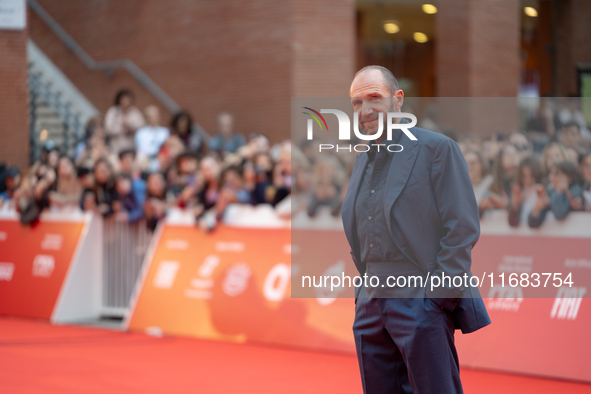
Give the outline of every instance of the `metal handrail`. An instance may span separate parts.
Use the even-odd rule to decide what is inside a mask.
[[[73,39],[49,13],[35,0],[28,0],[29,8],[37,14],[60,40],[62,41],[67,48],[71,50],[78,59],[90,70],[101,70],[110,71],[116,68],[123,68],[129,72],[135,79],[161,102],[170,112],[174,113],[180,111],[180,106],[157,84],[138,66],[130,59],[97,62]]]

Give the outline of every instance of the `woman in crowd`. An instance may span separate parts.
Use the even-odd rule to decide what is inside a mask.
[[[53,165],[57,166],[59,160],[59,156],[54,160],[52,155],[46,154],[41,160],[34,163],[24,177],[20,186],[14,193],[14,201],[15,207],[19,214],[20,220],[22,224],[32,224],[37,221],[42,210],[49,206],[49,201],[47,197],[49,193],[55,185],[56,177],[56,173]],[[45,153],[50,153],[55,152],[57,155],[57,150],[53,149]]]
[[[116,197],[116,192],[114,186],[114,178],[113,171],[109,162],[105,159],[100,159],[95,163],[93,171],[95,182],[94,189],[95,203],[97,212],[105,217],[110,216],[113,212],[113,203]]]
[[[481,153],[476,150],[469,150],[465,152],[464,157],[467,163],[469,173],[472,185],[475,193],[477,204],[481,213],[487,208],[491,208],[495,205],[488,199],[491,199],[491,195],[489,189],[493,181],[493,176],[489,172],[489,166],[487,161]]]
[[[221,179],[221,186],[218,200],[215,205],[216,217],[216,221],[221,221],[228,205],[235,203],[250,203],[250,194],[244,187],[241,171],[239,167],[229,167],[222,172]]]
[[[201,189],[197,194],[199,204],[203,207],[201,211],[205,212],[213,207],[214,207],[219,198],[220,192],[220,182],[221,166],[217,159],[207,155],[200,163],[200,167],[202,179]]]
[[[152,230],[155,230],[157,223],[166,216],[167,211],[170,205],[166,199],[166,181],[163,174],[159,172],[154,172],[147,177],[147,194],[144,206],[145,215],[147,222],[147,227]]]
[[[175,135],[170,135],[162,145],[158,151],[156,160],[157,162],[150,172],[159,171],[164,171],[169,168],[180,155],[184,152],[186,152],[185,146],[179,137]]]
[[[314,171],[312,196],[308,208],[308,215],[313,218],[321,206],[329,206],[332,212],[341,204],[340,197],[340,186],[343,181],[343,173],[337,159],[332,156],[328,156],[319,160],[315,166]]]
[[[582,186],[583,180],[576,167],[571,161],[563,161],[556,164],[552,167],[550,179],[550,184],[546,191],[540,190],[538,198],[529,216],[528,221],[529,226],[533,228],[539,227],[543,222],[548,211],[552,211],[557,220],[565,219],[570,211],[582,209]]]
[[[214,207],[220,198],[220,176],[222,169],[220,162],[214,156],[205,156],[199,164],[199,171],[195,180],[194,186],[198,191],[196,194],[197,200],[197,204],[193,209],[193,214],[195,215],[198,226],[205,231],[212,231],[217,225],[215,218],[205,215],[207,211]]]
[[[177,180],[169,179],[171,185],[175,185],[177,190],[173,191],[176,196],[176,204],[181,208],[191,208],[195,210],[195,216],[199,216],[202,212],[202,208],[199,204],[199,200],[197,194],[203,187],[204,182],[200,172],[200,164],[195,154],[189,152],[185,152],[176,159]],[[170,168],[168,174],[175,175],[174,170]]]
[[[193,120],[190,114],[186,111],[180,111],[173,116],[170,125],[170,133],[180,138],[186,150],[188,150],[196,154],[201,157],[205,154],[207,142],[205,138],[193,124]]]
[[[97,126],[90,137],[83,151],[77,157],[75,163],[77,167],[92,168],[98,159],[107,159],[114,169],[118,164],[117,155],[115,155],[106,143],[106,133],[104,128]],[[126,149],[122,149],[121,152],[125,150]]]
[[[538,198],[538,192],[543,191],[545,187],[544,184],[544,172],[540,161],[534,155],[526,157],[522,160],[519,166],[516,182],[512,186],[512,190],[509,208],[508,221],[511,226],[516,227],[521,223],[526,222]]]
[[[101,129],[104,131],[102,127],[102,122],[103,120],[101,116],[95,116],[87,121],[84,132],[82,138],[77,141],[75,151],[74,157],[76,161],[86,149],[88,145],[91,138],[97,129]]]
[[[48,193],[48,201],[50,206],[59,208],[76,207],[80,200],[82,193],[82,187],[78,179],[76,170],[72,161],[68,156],[61,156],[58,163],[57,172],[57,180],[55,186]]]
[[[27,217],[36,220],[40,212],[44,209],[49,207],[50,205],[49,195],[51,191],[55,190],[57,178],[57,173],[56,173],[60,159],[59,150],[49,142],[45,149],[48,149],[47,154],[44,158],[42,155],[41,161],[33,165],[32,169],[35,174],[31,183],[33,184],[33,198],[35,202],[36,210],[32,210],[37,214],[28,213]]]
[[[244,188],[249,194],[249,200],[250,204],[255,205],[266,203],[269,203],[269,195],[274,192],[270,183],[266,172],[253,164],[251,161],[247,161],[243,167]]]
[[[97,211],[95,193],[95,184],[94,173],[92,168],[80,167],[77,172],[77,175],[82,187],[82,193],[79,206],[84,211]]]
[[[181,182],[181,178],[179,174],[179,171],[176,165],[170,165],[164,173],[166,198],[167,201],[173,201],[177,199],[177,198],[183,190],[183,186]]]
[[[569,160],[568,159],[568,155],[563,145],[556,142],[552,142],[545,147],[542,152],[542,164],[545,172],[548,176],[550,174],[552,169],[557,163]]]
[[[508,205],[511,194],[511,186],[516,176],[519,163],[519,154],[517,149],[513,144],[507,143],[499,150],[493,165],[493,182],[490,188],[490,193],[501,197],[502,202],[502,206],[496,201],[494,202],[495,208],[504,208]]]
[[[114,105],[106,112],[104,123],[107,135],[109,139],[109,145],[115,154],[118,154],[120,150],[134,148],[134,133],[146,123],[140,110],[134,104],[135,97],[132,91],[127,89],[122,89],[116,95]]]
[[[284,145],[277,157],[286,160],[289,156],[289,179],[290,185],[288,195],[275,205],[274,205],[276,213],[283,218],[288,219],[302,212],[306,212],[310,202],[312,183],[312,166],[303,151],[290,143]],[[343,183],[341,189],[341,206],[346,192],[346,183]],[[347,176],[344,176],[345,180],[350,178],[350,171]]]

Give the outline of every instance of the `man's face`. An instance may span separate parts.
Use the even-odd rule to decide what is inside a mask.
[[[160,115],[159,110],[155,107],[151,107],[150,109],[146,110],[146,116],[147,122],[153,127],[157,127],[160,123]]]
[[[378,121],[379,117],[379,113],[383,113],[383,122],[386,122],[388,112],[399,112],[403,102],[404,93],[401,89],[392,93],[387,86],[385,80],[381,71],[373,69],[364,72],[358,75],[353,81],[350,92],[351,101],[354,111],[359,113],[359,128],[362,133],[371,135],[377,132],[379,125]]]
[[[228,136],[232,134],[233,130],[233,117],[230,115],[226,114],[219,117],[218,124],[219,130],[222,135]]]

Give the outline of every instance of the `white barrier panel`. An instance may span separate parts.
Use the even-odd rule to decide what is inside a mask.
[[[95,318],[99,318],[101,277],[102,243],[102,219],[78,211],[58,212],[44,212],[41,216],[39,222],[32,226],[24,226],[20,223],[16,212],[3,210],[0,214],[0,297],[3,301],[0,305],[0,314],[48,319],[56,323],[62,323]]]

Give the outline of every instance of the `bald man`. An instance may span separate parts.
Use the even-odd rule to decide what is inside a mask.
[[[432,394],[462,393],[457,352],[454,343],[454,330],[459,329],[466,334],[490,324],[490,320],[477,288],[449,284],[431,287],[431,278],[440,279],[444,276],[471,276],[471,250],[479,238],[479,214],[466,163],[458,146],[453,140],[434,132],[414,127],[408,129],[417,139],[412,139],[399,129],[394,129],[391,140],[386,139],[387,112],[401,112],[404,95],[391,71],[379,66],[368,66],[359,71],[352,82],[350,96],[354,111],[359,113],[359,130],[366,135],[375,135],[381,125],[383,131],[380,137],[368,143],[372,149],[357,156],[342,210],[342,219],[353,259],[360,273],[378,277],[384,287],[356,287],[355,319],[353,328],[364,393],[399,393]],[[425,283],[390,289],[386,284],[387,277],[421,277]],[[380,125],[380,112],[384,124]]]

